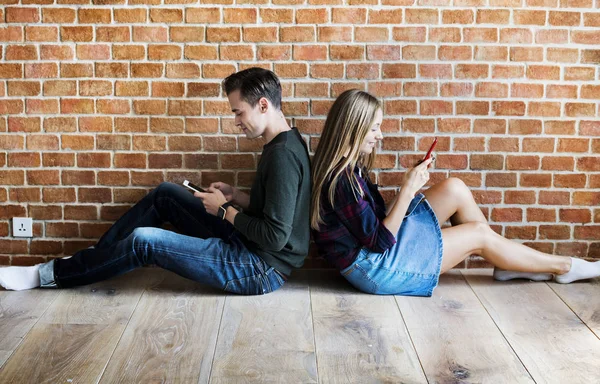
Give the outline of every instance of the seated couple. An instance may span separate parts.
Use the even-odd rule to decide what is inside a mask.
[[[554,279],[561,283],[600,276],[600,262],[591,263],[580,259],[545,254],[506,239],[492,231],[465,184],[453,177],[419,193],[429,178],[430,159],[408,170],[396,198],[387,209],[376,185],[369,180],[369,171],[375,157],[374,148],[383,138],[380,128],[383,116],[381,103],[368,93],[355,90],[346,91],[338,97],[328,114],[311,169],[306,145],[296,128],[290,128],[281,110],[281,85],[276,75],[267,69],[251,68],[229,76],[222,82],[238,127],[251,139],[262,136],[266,141],[249,195],[221,182],[213,183],[205,193],[191,193],[180,184],[162,183],[123,215],[93,246],[67,257],[30,267],[0,267],[0,283],[5,289],[20,290],[42,287],[65,288],[89,284],[122,274],[145,264],[154,264],[190,279],[233,293],[252,295],[268,293],[282,287],[293,269],[301,267],[308,252],[311,232],[320,253],[357,289],[368,293],[431,296],[440,276],[472,254],[478,254],[497,267],[493,275],[498,279],[525,278],[536,280]],[[179,233],[158,228],[165,222],[171,223]],[[453,226],[442,230],[439,225],[449,219]]]

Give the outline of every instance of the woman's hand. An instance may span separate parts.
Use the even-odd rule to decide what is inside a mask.
[[[429,173],[428,169],[429,163],[430,165],[434,158],[429,158],[412,168],[405,174],[402,189],[406,189],[413,196],[428,182],[429,178]]]
[[[212,184],[206,193],[195,192],[194,196],[201,199],[207,212],[212,215],[217,215],[220,206],[224,204],[228,201],[222,192],[218,189],[212,187]]]

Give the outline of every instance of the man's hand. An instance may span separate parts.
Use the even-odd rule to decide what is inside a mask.
[[[215,182],[210,185],[209,190],[212,188],[216,189],[222,192],[222,193],[227,200],[227,201],[236,203],[235,202],[236,188],[235,188],[230,185],[226,183],[220,182]]]
[[[220,206],[224,204],[228,201],[221,190],[215,188],[211,186],[206,193],[195,192],[193,196],[200,198],[204,204],[205,208],[208,213],[216,216],[218,212]]]

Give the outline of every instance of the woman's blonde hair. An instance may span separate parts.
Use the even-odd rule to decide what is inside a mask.
[[[375,149],[369,156],[361,156],[360,148],[363,141],[374,122],[377,110],[381,109],[381,104],[378,99],[366,92],[354,89],[344,92],[336,99],[329,112],[313,159],[312,172],[311,227],[317,231],[323,222],[321,214],[321,190],[327,182],[331,181],[328,192],[329,202],[334,205],[335,190],[341,174],[345,172],[356,198],[365,196],[352,170],[358,165],[364,172],[368,172],[372,167],[375,156]]]

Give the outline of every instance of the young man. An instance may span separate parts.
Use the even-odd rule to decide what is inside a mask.
[[[35,288],[39,286],[64,288],[88,284],[122,274],[145,264],[154,264],[190,279],[230,292],[242,294],[264,294],[281,287],[292,269],[302,266],[309,247],[310,165],[306,145],[297,130],[290,128],[281,111],[281,84],[273,72],[258,68],[251,68],[231,75],[222,82],[235,116],[235,124],[251,139],[262,136],[266,141],[249,196],[226,183],[214,182],[205,193],[190,193],[185,187],[170,183],[162,183],[121,217],[102,237],[95,246],[78,252],[70,258],[58,259],[31,267],[9,267],[0,269],[0,285],[7,289],[18,290]],[[157,228],[169,221],[181,234]],[[243,212],[234,207],[241,207]]]

